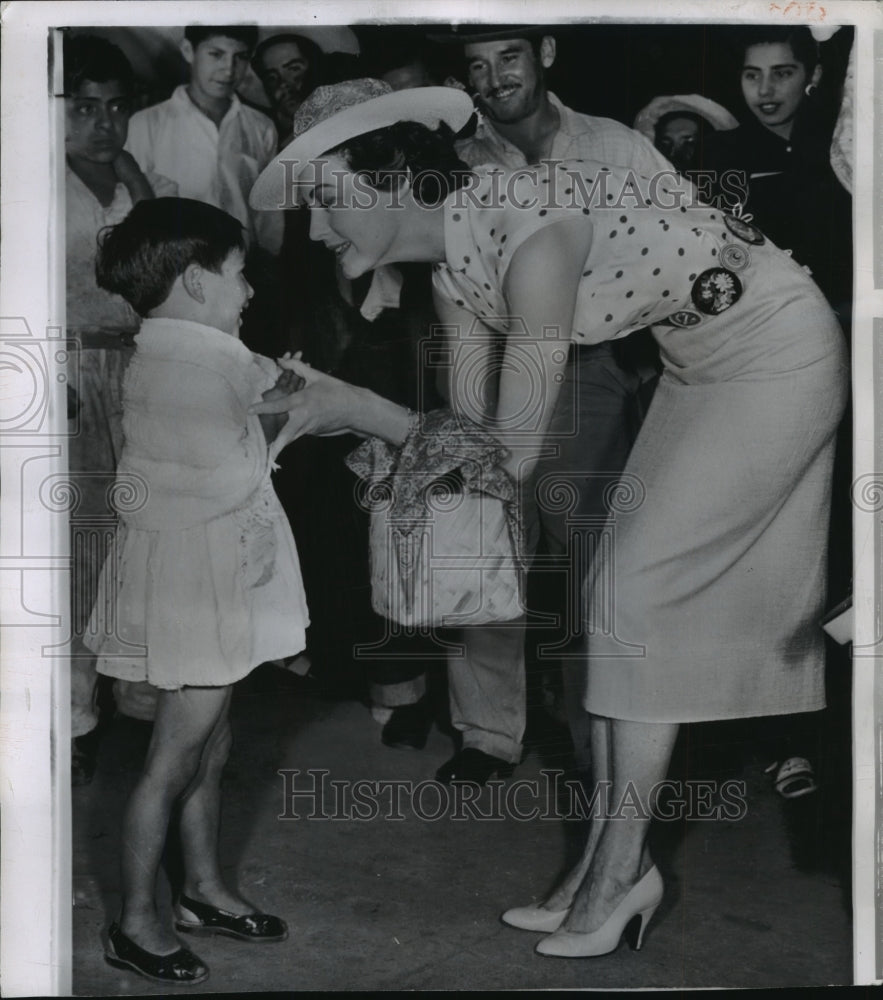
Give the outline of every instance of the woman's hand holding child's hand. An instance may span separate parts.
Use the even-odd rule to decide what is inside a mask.
[[[282,383],[282,379],[263,397],[263,401],[252,406],[251,412],[262,414],[273,413],[288,413],[288,419],[270,446],[270,458],[273,462],[283,448],[298,437],[308,434],[323,436],[349,433],[358,402],[359,389],[329,375],[314,370],[297,355],[293,357],[287,354],[278,361],[279,365],[294,377],[293,385],[300,386],[286,394],[277,392]]]

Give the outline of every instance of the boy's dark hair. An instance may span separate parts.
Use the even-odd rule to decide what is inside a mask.
[[[65,34],[63,40],[63,71],[65,96],[74,96],[86,80],[101,83],[112,81],[118,81],[127,93],[134,89],[134,74],[130,63],[120,48],[102,37],[91,35],[73,35]]]
[[[819,47],[809,28],[804,26],[758,26],[744,28],[738,35],[737,47],[742,62],[750,46],[762,44],[784,44],[790,46],[796,60],[803,65],[807,75],[811,75],[820,60]]]
[[[233,39],[246,44],[250,53],[258,43],[258,28],[254,25],[236,25],[216,26],[190,25],[185,28],[184,36],[195,50],[200,44],[210,38],[219,36]]]
[[[469,167],[456,155],[451,127],[442,123],[434,130],[420,123],[404,121],[348,140],[330,153],[340,153],[353,171],[366,174],[370,185],[380,190],[390,190],[407,171],[411,174],[415,199],[422,205],[436,206],[455,190],[465,185],[470,175]]]
[[[219,273],[228,255],[235,249],[245,250],[243,231],[240,222],[221,210],[204,202],[180,198],[159,198],[139,201],[121,223],[104,229],[99,233],[96,260],[96,279],[99,287],[122,296],[143,317],[166,300],[176,279],[193,262],[215,273]]]

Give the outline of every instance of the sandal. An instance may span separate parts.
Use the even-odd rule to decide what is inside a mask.
[[[119,925],[115,921],[110,927],[108,933],[108,945],[105,954],[105,959],[108,964],[116,968],[131,970],[150,980],[167,985],[196,985],[206,980],[209,975],[209,970],[198,956],[187,949],[182,947],[169,954],[163,955],[154,954],[143,949],[123,933]]]
[[[774,786],[778,794],[785,799],[796,799],[815,792],[818,788],[812,766],[807,759],[799,757],[793,757],[784,761],[776,773],[774,781]]]
[[[288,934],[287,924],[280,918],[269,914],[257,913],[238,915],[196,900],[182,894],[178,901],[175,925],[178,930],[189,933],[219,934],[251,942],[274,942],[286,940]]]

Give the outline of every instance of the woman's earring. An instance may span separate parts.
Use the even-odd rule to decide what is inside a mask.
[[[813,93],[814,93],[816,89],[816,85],[810,82],[805,88],[805,94],[807,97],[811,97]]]

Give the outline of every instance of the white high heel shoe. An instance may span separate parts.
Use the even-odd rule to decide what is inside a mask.
[[[504,923],[519,929],[549,933],[558,930],[570,911],[569,908],[558,911],[552,911],[537,905],[511,908],[502,914],[501,919]]]
[[[537,953],[559,957],[596,957],[615,951],[623,936],[635,920],[639,920],[635,941],[628,940],[634,950],[640,950],[645,929],[662,900],[664,889],[663,882],[657,868],[653,866],[631,889],[600,928],[591,932],[574,932],[561,928],[539,942],[536,947]]]

